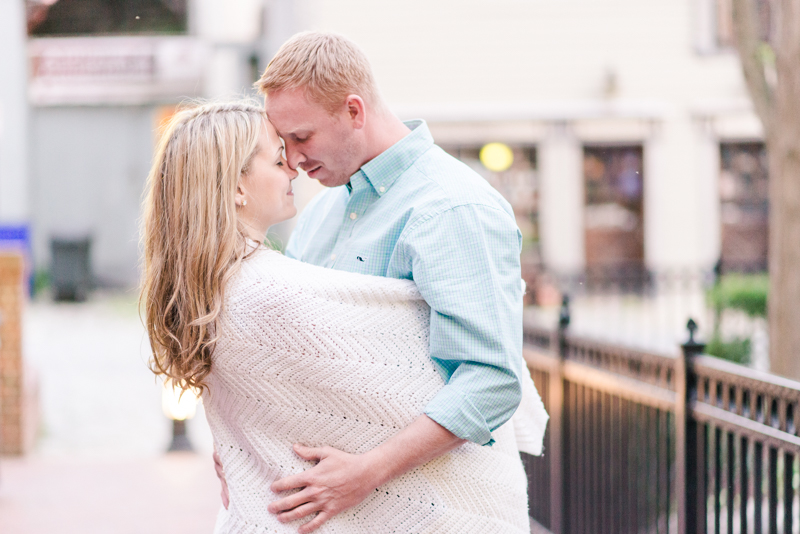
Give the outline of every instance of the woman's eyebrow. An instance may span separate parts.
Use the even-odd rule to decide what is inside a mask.
[[[277,154],[281,153],[284,149],[284,148],[281,144],[281,147],[280,145],[276,151],[276,155]]]

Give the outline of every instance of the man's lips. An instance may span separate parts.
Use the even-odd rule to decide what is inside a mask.
[[[322,168],[321,164],[317,166],[312,168],[307,170],[307,169],[304,168],[304,171],[305,169],[307,175],[311,176]]]

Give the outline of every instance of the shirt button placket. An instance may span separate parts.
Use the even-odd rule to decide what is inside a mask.
[[[352,220],[356,220],[358,216],[355,212],[351,212],[350,215],[350,219]]]

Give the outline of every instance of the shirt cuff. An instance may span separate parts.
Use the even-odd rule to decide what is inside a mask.
[[[458,437],[477,444],[491,446],[494,442],[488,425],[484,417],[468,398],[463,395],[454,387],[446,384],[427,405],[424,414]]]

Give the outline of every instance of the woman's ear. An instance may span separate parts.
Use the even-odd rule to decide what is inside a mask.
[[[237,208],[240,208],[246,205],[247,202],[246,197],[246,192],[244,188],[240,179],[237,185],[235,196],[235,203]]]

